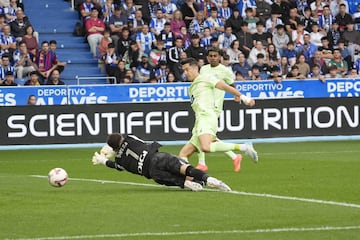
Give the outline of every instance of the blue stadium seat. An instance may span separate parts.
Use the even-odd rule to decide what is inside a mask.
[[[357,12],[357,7],[360,2],[358,1],[360,0],[348,0],[349,10],[350,14],[355,14],[353,13]]]
[[[76,37],[73,33],[75,24],[79,21],[77,12],[72,10],[68,2],[62,1],[36,0],[38,1],[27,0],[23,0],[25,7],[25,13],[29,18],[36,31],[39,32],[40,43],[45,40],[49,41],[52,40],[57,40],[57,50],[56,50],[59,61],[68,62],[68,63],[61,75],[62,80],[69,84],[77,84],[76,76],[96,76],[103,77],[107,75],[102,74],[98,65],[98,61],[93,59],[88,44],[84,41],[85,37]],[[92,83],[104,83],[104,80],[92,81]]]

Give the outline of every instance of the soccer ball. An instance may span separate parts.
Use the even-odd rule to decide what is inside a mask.
[[[64,186],[67,183],[68,179],[68,175],[67,173],[64,169],[60,168],[53,168],[48,174],[48,178],[49,184],[55,187],[60,187]]]

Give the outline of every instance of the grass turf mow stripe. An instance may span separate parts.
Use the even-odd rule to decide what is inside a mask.
[[[271,194],[261,193],[239,192],[241,191],[232,191],[228,192],[224,192],[227,193],[241,195],[269,198],[287,200],[298,201],[314,203],[330,205],[335,205],[345,207],[360,208],[360,205],[351,203],[341,202],[330,201],[314,199],[296,197],[286,196],[275,195]],[[136,186],[157,187],[168,187],[166,186],[155,184],[148,184],[129,182],[114,181],[106,180],[91,179],[73,178],[69,178],[69,180],[76,181],[93,182],[102,183],[102,184],[106,183],[115,184],[132,185]],[[35,175],[30,175],[31,177],[42,178],[47,178],[47,176]],[[203,189],[206,191],[219,191],[217,190]]]
[[[339,227],[333,226],[324,226],[320,227],[296,228],[281,228],[265,229],[243,230],[235,230],[215,231],[217,230],[211,231],[198,231],[176,232],[155,232],[133,233],[111,234],[88,235],[68,236],[49,237],[29,238],[5,239],[6,240],[53,240],[76,239],[81,239],[104,238],[119,238],[128,237],[164,236],[169,236],[192,235],[197,235],[220,234],[235,234],[258,233],[267,233],[290,232],[300,232],[323,231],[330,231],[353,230],[360,229],[360,226],[343,226]]]

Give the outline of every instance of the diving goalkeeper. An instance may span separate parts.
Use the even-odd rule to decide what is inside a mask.
[[[134,135],[123,135],[119,133],[112,133],[107,140],[107,144],[101,150],[99,155],[96,151],[92,159],[92,163],[95,165],[102,165],[121,171],[126,171],[152,179],[159,184],[169,186],[177,186],[181,188],[188,188],[194,191],[198,191],[203,189],[203,186],[209,186],[224,191],[231,191],[230,187],[221,181],[192,166],[177,156],[163,152],[157,152],[161,146],[158,142],[147,143],[140,139]],[[115,156],[115,161],[114,161],[108,159]]]

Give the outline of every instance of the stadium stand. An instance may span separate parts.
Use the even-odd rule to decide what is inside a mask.
[[[84,41],[84,37],[78,37],[73,34],[75,22],[79,21],[78,14],[75,10],[71,10],[69,3],[64,1],[57,1],[39,0],[35,1],[29,0],[24,0],[25,9],[25,13],[30,19],[35,28],[39,33],[39,42],[45,41],[56,40],[57,42],[57,48],[56,52],[59,60],[67,63],[64,70],[61,74],[61,79],[67,84],[77,84],[76,76],[80,76],[105,77],[98,66],[98,60],[92,58],[92,54],[90,53],[88,44]],[[105,79],[101,78],[97,80],[82,80],[80,84],[97,84],[106,83]]]
[[[172,50],[177,38],[170,37],[162,18],[158,17],[157,13],[165,13],[169,23],[176,4],[182,15],[186,24],[191,26],[192,19],[186,18],[187,14],[193,15],[197,12],[207,15],[210,10],[215,13],[220,11],[219,15],[210,16],[198,26],[199,30],[198,34],[206,36],[209,44],[204,45],[204,36],[200,41],[200,46],[206,49],[210,46],[218,47],[222,45],[222,37],[227,39],[230,46],[234,41],[228,37],[227,32],[223,33],[223,26],[231,26],[235,19],[240,27],[232,29],[232,34],[240,43],[239,51],[244,54],[251,68],[258,58],[257,54],[249,57],[249,51],[253,52],[257,49],[253,44],[258,42],[265,46],[286,35],[287,39],[278,44],[274,52],[275,56],[273,60],[267,51],[263,52],[266,68],[260,80],[265,80],[271,77],[272,68],[280,69],[280,75],[284,77],[293,65],[298,65],[299,56],[304,54],[307,62],[312,69],[311,59],[315,58],[316,52],[320,52],[322,58],[315,64],[320,66],[320,72],[323,77],[330,72],[321,65],[329,67],[330,60],[334,58],[334,50],[339,47],[341,54],[333,63],[338,69],[342,77],[347,77],[354,66],[360,75],[360,67],[357,63],[360,55],[360,19],[360,6],[358,0],[328,0],[317,2],[310,0],[293,1],[271,0],[266,1],[254,0],[249,1],[255,6],[259,5],[256,12],[252,7],[245,9],[241,0],[229,1],[229,7],[224,10],[220,0],[205,1],[209,6],[202,9],[203,0],[175,0],[167,1],[161,0],[135,1],[111,0],[73,0],[77,8],[87,1],[89,12],[94,8],[98,9],[102,20],[102,12],[106,11],[108,15],[103,20],[115,18],[111,11],[121,9],[121,17],[115,21],[121,28],[125,26],[130,30],[130,39],[126,34],[119,39],[128,47],[133,46],[128,51],[124,50],[111,64],[114,69],[120,68],[121,60],[125,61],[126,69],[131,69],[135,77],[134,82],[148,82],[160,68],[159,64],[152,65],[153,59],[158,63],[162,60],[166,62],[169,72],[173,73],[176,81],[185,81],[182,73],[177,65],[179,60],[189,55],[190,37],[189,30],[192,28],[182,27],[179,37],[183,41],[176,52],[176,65],[172,64]],[[59,1],[40,0],[36,1],[24,0],[26,12],[40,37],[39,45],[44,40],[49,41],[53,39],[57,41],[57,55],[60,61],[67,63],[61,77],[66,84],[77,84],[77,77],[90,76],[98,80],[81,80],[82,84],[86,83],[93,84],[111,82],[105,80],[105,62],[102,56],[91,52],[84,36],[74,36],[74,28],[77,23],[81,23],[79,12],[70,8],[71,0]],[[142,33],[149,23],[159,22],[162,22],[158,37],[152,41],[152,45],[144,42],[149,39],[147,31]],[[138,79],[135,73],[142,70],[141,59],[147,55],[151,68],[146,70],[149,79]],[[165,44],[167,55],[163,57],[152,52],[159,44]],[[287,62],[288,67],[281,67],[279,56]],[[209,22],[217,22],[216,29],[212,31]],[[229,55],[231,64],[231,57],[224,47],[222,48],[224,58]],[[254,80],[251,76],[242,76],[242,80]],[[317,74],[311,72],[304,78],[311,78]],[[119,54],[117,43],[112,42],[115,46],[115,52]],[[342,66],[343,59],[347,62],[346,67]],[[117,83],[122,83],[124,79],[117,79]],[[338,11],[333,14],[329,9]],[[265,26],[265,33],[261,29]],[[231,67],[236,75],[235,68]],[[172,43],[168,44],[170,38]],[[310,41],[305,40],[310,37]],[[247,49],[243,48],[245,44]]]

